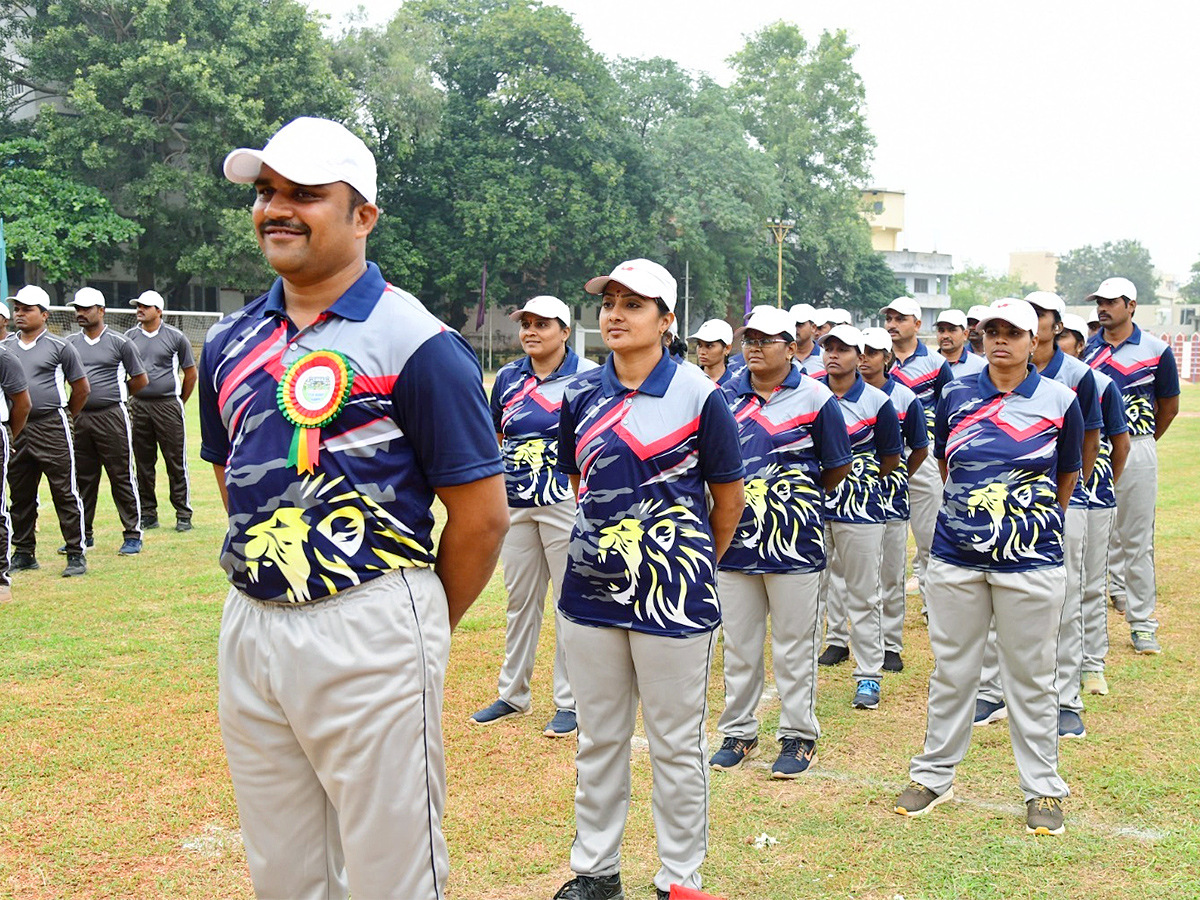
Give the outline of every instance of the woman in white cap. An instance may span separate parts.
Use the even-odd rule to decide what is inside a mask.
[[[953,796],[954,772],[970,745],[975,697],[989,625],[993,617],[999,638],[1000,665],[1008,701],[1010,734],[1027,809],[1027,832],[1058,835],[1064,830],[1062,802],[1069,790],[1058,772],[1058,700],[1055,686],[1056,640],[1064,601],[1063,516],[1082,463],[1083,418],[1073,390],[1039,374],[1030,361],[1037,342],[1038,316],[1023,299],[995,303],[980,319],[988,365],[981,374],[947,384],[935,413],[935,453],[946,482],[927,571],[928,632],[935,660],[928,697],[928,718],[924,749],[910,764],[910,785],[895,801],[897,814],[919,816]]]
[[[733,341],[733,331],[728,323],[720,319],[711,319],[704,322],[691,338],[697,341],[696,349],[698,365],[716,385],[723,386],[732,376],[728,364],[730,351]]]
[[[552,581],[557,605],[576,506],[568,476],[557,470],[559,411],[565,387],[574,374],[597,367],[590,361],[579,357],[568,345],[572,315],[566,304],[555,296],[536,296],[510,315],[519,323],[519,336],[526,355],[499,369],[491,395],[491,414],[504,459],[506,489],[511,523],[500,554],[508,600],[505,657],[499,676],[498,699],[469,717],[472,724],[487,725],[532,712],[531,682],[547,590]],[[556,614],[556,643],[553,678],[554,715],[542,730],[547,737],[565,737],[576,731],[576,716]]]
[[[829,389],[795,366],[794,318],[783,310],[771,308],[752,314],[741,342],[748,365],[723,390],[738,423],[741,452],[747,470],[746,507],[728,552],[722,557],[718,578],[723,624],[725,707],[718,724],[724,743],[709,761],[712,768],[730,771],[758,754],[758,719],[754,716],[765,683],[764,644],[770,617],[774,674],[781,704],[778,738],[782,749],[770,772],[775,779],[800,777],[815,761],[819,727],[816,715],[817,651],[821,639],[819,577],[825,566],[823,497],[848,473],[851,458],[849,441],[839,406]]]
[[[652,802],[661,867],[653,879],[659,897],[666,897],[673,883],[697,889],[707,844],[706,700],[710,665],[720,619],[715,566],[729,544],[743,508],[743,469],[734,419],[715,384],[696,367],[675,364],[661,344],[674,319],[677,283],[661,264],[635,258],[586,283],[587,292],[602,295],[599,325],[611,354],[603,366],[572,379],[562,401],[558,461],[576,489],[578,508],[559,607],[578,719],[576,833],[571,852],[572,879],[554,895],[561,900],[611,900],[624,897],[620,876],[620,849],[630,798],[630,746],[640,697],[653,775]]]
[[[853,455],[850,472],[825,499],[825,532],[829,564],[821,584],[828,614],[830,644],[822,658],[828,665],[831,651],[854,652],[856,689],[851,701],[853,708],[871,710],[879,707],[884,657],[880,577],[885,526],[882,481],[898,466],[903,445],[898,416],[886,393],[865,383],[857,368],[865,345],[860,330],[848,324],[837,324],[820,340],[827,374],[823,380],[839,402]]]

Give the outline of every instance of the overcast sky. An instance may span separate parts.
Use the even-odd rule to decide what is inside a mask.
[[[1006,272],[1010,250],[1048,250],[1060,254],[1079,246],[1132,238],[1147,246],[1157,267],[1184,280],[1200,253],[1200,12],[1192,3],[1119,3],[1108,0],[1008,0],[1002,3],[925,0],[557,0],[574,17],[595,49],[605,56],[667,57],[727,84],[731,77],[725,61],[754,31],[780,18],[795,22],[810,39],[829,29],[845,28],[858,48],[853,63],[865,82],[869,124],[877,140],[871,186],[906,191],[906,230],[900,240],[907,249],[953,253],[956,269],[971,261]],[[395,0],[365,2],[372,21],[385,21],[401,4]],[[310,6],[336,16],[349,5],[335,0],[309,0]]]

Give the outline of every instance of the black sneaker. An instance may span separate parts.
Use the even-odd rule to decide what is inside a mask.
[[[619,873],[608,876],[599,876],[595,877],[579,875],[563,885],[553,896],[553,900],[624,900],[624,894]]]
[[[656,900],[670,900],[670,892],[656,887]]]
[[[177,520],[175,528],[176,532],[187,532],[192,530],[193,526],[190,520],[184,520]]]
[[[156,516],[150,517],[143,515],[141,519],[141,528],[144,530],[150,530],[160,528],[160,522]]]
[[[849,652],[848,648],[833,644],[829,644],[818,659],[818,664],[822,666],[832,666],[840,664],[849,658]]]
[[[904,664],[902,658],[899,652],[895,651],[885,651],[882,669],[891,672],[899,672],[904,670]]]
[[[83,546],[87,549],[93,548],[95,544],[94,536],[86,538]],[[63,544],[57,550],[58,555],[67,555],[68,553],[67,545]]]
[[[62,577],[69,577],[85,575],[87,572],[87,566],[85,561],[85,557],[81,554],[67,554],[67,564],[62,573]]]
[[[33,554],[21,552],[15,552],[12,555],[9,567],[10,572],[39,569],[40,565]]]
[[[772,766],[771,775],[772,779],[791,779],[799,777],[816,761],[816,741],[799,738],[782,738],[781,743],[782,749],[777,759]]]

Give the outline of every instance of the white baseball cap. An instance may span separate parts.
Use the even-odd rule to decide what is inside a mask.
[[[1089,314],[1087,321],[1089,325],[1094,323],[1096,324],[1100,324],[1100,320],[1099,318],[1098,311],[1094,307]]]
[[[771,306],[764,306],[755,309],[745,325],[745,331],[755,330],[767,335],[776,335],[785,334],[794,338],[795,321],[790,311]]]
[[[157,307],[161,310],[164,309],[164,298],[157,292],[153,290],[147,290],[140,295],[135,299],[129,301],[131,307],[140,305]]]
[[[1046,291],[1035,291],[1026,295],[1025,301],[1035,307],[1045,310],[1058,312],[1060,316],[1066,313],[1066,307],[1064,302],[1058,294]]]
[[[84,287],[76,291],[70,305],[79,308],[106,307],[106,303],[104,295],[97,289],[90,287]]]
[[[935,321],[935,325],[940,324],[947,324],[965,329],[967,326],[967,315],[961,310],[952,308],[944,310],[940,313]]]
[[[822,346],[830,340],[835,338],[848,346],[855,347],[861,354],[865,348],[863,332],[851,325],[843,323],[833,325],[832,329],[820,338],[820,342]]]
[[[670,311],[674,312],[676,304],[676,281],[664,267],[650,260],[640,258],[622,262],[608,276],[598,276],[590,279],[583,285],[586,292],[592,294],[601,294],[610,281],[615,281],[632,291],[645,297],[663,300]]]
[[[1008,322],[1018,328],[1036,334],[1038,327],[1038,316],[1031,304],[1022,299],[1012,298],[1004,298],[991,304],[981,318],[979,324],[980,329],[988,322],[996,319]]]
[[[345,182],[358,191],[370,203],[374,204],[377,196],[376,161],[365,143],[341,124],[322,118],[302,117],[293,120],[276,132],[263,149],[239,148],[228,153],[222,168],[227,179],[236,183],[252,183],[259,177],[263,164],[268,166],[290,181],[303,185],[316,185]]]
[[[816,311],[810,304],[804,303],[794,304],[789,310],[797,324],[805,322],[813,322],[815,317]]]
[[[39,306],[47,310],[50,308],[50,299],[48,293],[42,288],[36,285],[27,285],[18,290],[12,299],[14,303],[29,306]]]
[[[869,327],[862,330],[863,341],[865,346],[874,349],[882,351],[891,351],[893,348],[893,342],[891,336],[884,328],[878,327]]]
[[[884,313],[890,310],[896,313],[903,315],[913,316],[919,320],[921,319],[921,307],[917,301],[913,298],[905,296],[896,298],[887,305],[881,308],[879,312]]]
[[[840,324],[853,325],[853,318],[850,312],[843,308],[833,308],[828,315],[827,322],[834,324]]]
[[[832,313],[832,309],[828,307],[822,307],[818,308],[814,308],[812,322],[819,327],[830,323],[830,313]]]
[[[548,295],[539,295],[528,300],[522,308],[513,311],[508,317],[514,321],[519,321],[522,314],[526,312],[549,319],[557,319],[567,328],[571,327],[571,313],[569,308],[561,299]]]
[[[966,314],[966,320],[974,320],[979,321],[982,315],[987,311],[988,307],[985,305],[972,305]]]
[[[1085,299],[1090,302],[1096,298],[1113,299],[1124,297],[1132,301],[1137,301],[1137,290],[1135,285],[1128,279],[1121,277],[1112,277],[1104,280],[1096,290]]]
[[[1062,322],[1064,330],[1074,331],[1079,335],[1081,339],[1086,340],[1088,335],[1088,328],[1082,317],[1071,313],[1066,313],[1062,315]]]
[[[711,319],[704,322],[690,338],[707,342],[723,342],[727,347],[733,344],[733,329],[728,323],[720,319]]]

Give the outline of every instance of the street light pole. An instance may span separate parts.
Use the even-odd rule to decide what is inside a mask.
[[[778,271],[777,294],[777,307],[782,308],[782,250],[784,238],[795,225],[795,219],[767,218],[767,227],[774,233],[778,246]]]

